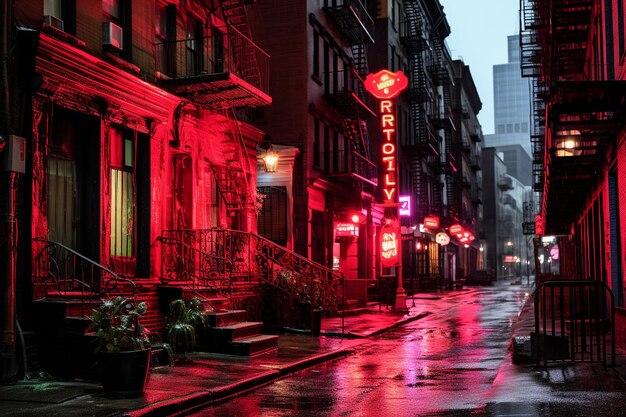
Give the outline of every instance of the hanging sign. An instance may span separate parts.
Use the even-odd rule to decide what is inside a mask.
[[[424,217],[424,226],[427,228],[431,229],[435,229],[439,228],[440,224],[440,220],[438,216],[428,216]]]
[[[444,246],[448,245],[450,242],[450,238],[446,233],[442,232],[436,234],[435,240],[439,245]]]
[[[396,98],[404,89],[408,87],[408,78],[400,71],[394,72],[384,69],[374,74],[368,74],[365,79],[365,89],[375,97],[382,100]]]
[[[409,195],[400,195],[399,197],[399,201],[400,205],[399,212],[400,216],[404,217],[407,216],[411,216],[411,196]]]
[[[336,223],[335,228],[335,237],[359,237],[359,225],[354,223],[350,223],[344,222],[346,223]]]
[[[381,261],[383,267],[393,267],[398,265],[400,246],[400,240],[401,236],[397,227],[393,226],[384,226],[381,230]]]

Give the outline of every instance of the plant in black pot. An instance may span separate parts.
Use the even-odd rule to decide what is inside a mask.
[[[166,332],[166,340],[172,348],[176,357],[179,361],[183,361],[187,359],[187,353],[192,352],[196,345],[196,329],[204,325],[204,314],[200,300],[195,297],[187,301],[180,299],[172,301],[169,306],[168,321]]]
[[[90,318],[92,322],[91,327],[98,337],[97,355],[105,396],[113,398],[134,398],[142,395],[148,376],[150,357],[150,350],[145,346],[148,341],[145,330],[139,322],[139,317],[146,312],[146,305],[143,301],[136,305],[125,297],[119,297],[104,300],[100,307],[94,310]]]

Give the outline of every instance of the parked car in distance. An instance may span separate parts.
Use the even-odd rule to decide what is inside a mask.
[[[486,270],[475,270],[465,277],[465,285],[494,285],[492,284],[498,280],[494,273]]]

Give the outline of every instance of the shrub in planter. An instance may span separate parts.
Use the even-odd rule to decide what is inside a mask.
[[[171,346],[175,354],[181,359],[185,359],[188,352],[192,352],[196,345],[196,334],[198,333],[204,337],[205,318],[206,314],[203,310],[201,301],[196,297],[186,301],[180,299],[170,302],[168,318],[168,325],[166,331],[166,340]]]
[[[130,398],[142,396],[148,376],[150,357],[150,350],[145,346],[148,341],[145,330],[139,322],[139,317],[146,312],[146,304],[142,302],[136,306],[129,300],[121,296],[113,299],[104,300],[99,308],[95,309],[90,317],[91,321],[91,329],[96,332],[98,339],[97,355],[105,396],[116,398]]]

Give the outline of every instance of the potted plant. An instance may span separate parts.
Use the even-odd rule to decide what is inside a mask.
[[[166,341],[169,343],[177,357],[182,360],[186,359],[186,354],[193,351],[196,345],[196,333],[204,335],[205,319],[206,314],[203,310],[201,301],[195,297],[187,301],[180,299],[172,301],[169,306],[168,323],[166,331]]]
[[[105,396],[116,398],[134,398],[142,395],[148,376],[150,357],[150,350],[145,346],[148,341],[145,330],[139,322],[139,317],[146,312],[146,304],[142,302],[136,305],[124,297],[119,296],[113,299],[104,300],[100,307],[94,310],[90,318],[92,322],[91,327],[98,337],[97,358],[102,380]]]

